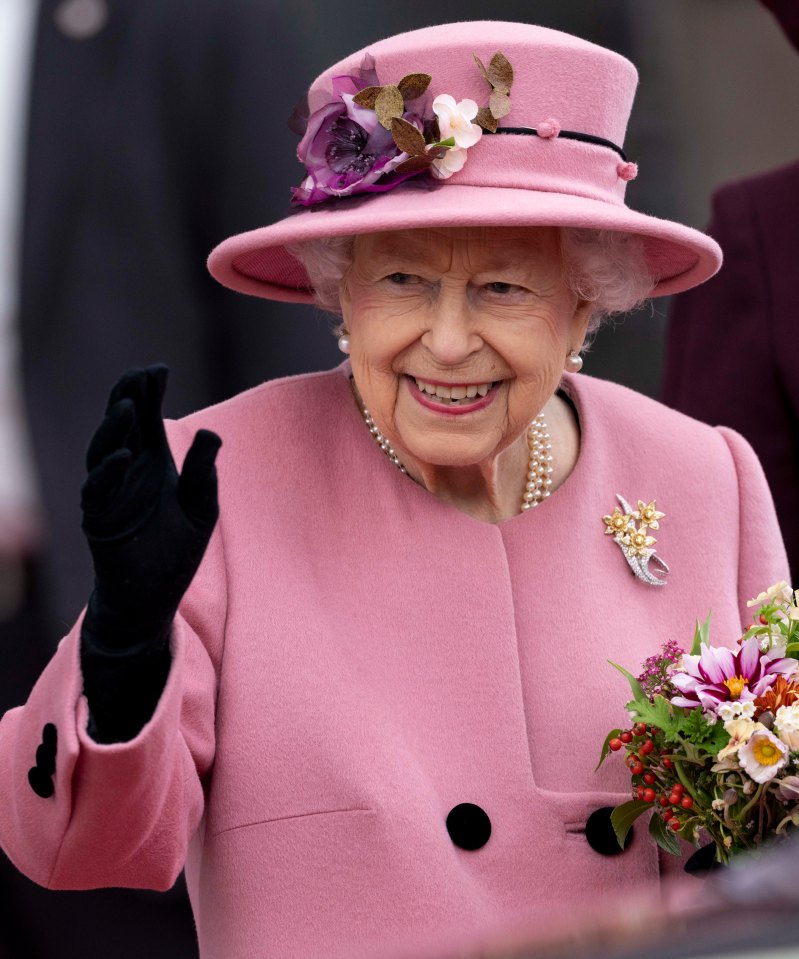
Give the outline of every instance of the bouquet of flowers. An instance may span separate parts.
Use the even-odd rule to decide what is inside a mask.
[[[629,729],[613,729],[605,740],[599,766],[611,752],[623,754],[632,778],[632,800],[615,808],[610,819],[621,846],[635,819],[653,809],[648,831],[664,850],[679,856],[678,836],[699,847],[709,841],[717,863],[726,863],[738,852],[753,849],[799,825],[799,611],[796,593],[781,581],[747,604],[757,608],[753,623],[731,649],[710,645],[709,618],[701,625],[697,622],[692,649],[687,655],[673,640],[665,644],[659,654],[648,658],[638,678],[613,662],[630,684],[633,698],[626,706],[632,721]]]

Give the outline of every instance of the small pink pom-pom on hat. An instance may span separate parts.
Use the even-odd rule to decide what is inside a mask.
[[[372,178],[369,188],[384,191],[327,199],[272,224],[225,240],[210,254],[209,270],[222,284],[243,292],[277,300],[311,302],[314,294],[304,269],[285,247],[317,238],[432,227],[510,226],[521,227],[554,226],[602,229],[640,235],[654,284],[651,296],[675,293],[706,281],[721,265],[721,252],[714,240],[696,229],[635,211],[625,204],[626,185],[638,172],[622,148],[638,77],[634,65],[617,53],[565,33],[528,24],[486,21],[447,24],[409,32],[378,41],[329,68],[311,86],[307,100],[310,113],[328,108],[341,77],[354,77],[367,62],[381,86],[429,73],[431,80],[424,94],[412,105],[421,117],[431,116],[430,103],[441,94],[480,105],[504,100],[505,94],[476,64],[475,56],[485,65],[500,51],[513,68],[509,110],[500,116],[495,134],[487,131],[468,150],[466,162],[446,179],[436,179],[427,172],[411,175],[396,185]]]
[[[536,127],[536,133],[540,138],[549,139],[557,137],[561,131],[561,126],[558,120],[550,117],[538,123]]]

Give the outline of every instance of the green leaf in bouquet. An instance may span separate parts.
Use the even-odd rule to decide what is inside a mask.
[[[620,846],[622,849],[628,833],[634,822],[645,812],[653,808],[652,804],[636,799],[624,803],[616,807],[612,812],[610,817],[613,828]]]
[[[709,723],[703,714],[702,709],[697,707],[683,715],[680,720],[679,734],[691,744],[704,752],[714,756],[730,742],[730,735],[725,729],[721,721],[714,724]]]
[[[656,695],[651,703],[647,698],[641,702],[635,701],[628,704],[628,708],[636,713],[637,718],[642,722],[660,729],[667,740],[672,740],[678,735],[683,717],[676,715],[674,709],[663,696]]]
[[[649,833],[658,845],[668,853],[677,856],[681,855],[681,850],[675,834],[673,830],[667,827],[663,819],[657,815],[653,815],[650,820],[649,825]]]
[[[623,667],[611,661],[608,661],[611,665],[624,675],[629,684],[636,703],[648,702],[646,695],[636,677],[635,677]]]
[[[704,623],[700,625],[698,619],[696,622],[696,627],[691,651],[691,655],[701,655],[701,644],[710,645],[709,634],[710,622],[712,615],[712,609],[711,609]]]
[[[615,729],[610,731],[605,739],[601,752],[601,755],[598,763],[595,769],[595,772],[599,770],[610,751],[610,745],[611,740],[619,736],[622,730],[620,729]]]

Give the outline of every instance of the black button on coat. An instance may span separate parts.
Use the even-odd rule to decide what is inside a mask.
[[[455,845],[466,850],[475,850],[482,847],[487,843],[491,833],[491,823],[489,817],[480,806],[470,803],[461,803],[453,808],[447,816],[446,824],[450,837]]]
[[[593,850],[602,855],[613,856],[621,853],[628,848],[633,838],[633,829],[631,828],[626,837],[623,848],[619,846],[618,840],[612,825],[610,817],[614,807],[607,806],[598,808],[588,818],[585,825],[585,832],[586,840]]]
[[[43,727],[41,744],[36,749],[36,764],[28,772],[28,781],[35,794],[45,799],[53,796],[55,790],[53,780],[56,767],[57,743],[57,731],[54,724],[48,723]]]

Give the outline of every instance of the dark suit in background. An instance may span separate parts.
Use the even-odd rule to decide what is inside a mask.
[[[285,19],[287,4],[241,0],[109,0],[107,22],[95,35],[79,40],[65,35],[54,23],[55,0],[42,0],[29,110],[28,175],[25,194],[20,317],[26,398],[50,536],[48,591],[56,618],[54,640],[68,628],[88,596],[91,566],[80,529],[78,493],[84,474],[82,455],[114,379],[127,367],[162,359],[172,367],[167,414],[182,415],[274,376],[328,366],[337,358],[332,337],[307,335],[308,317],[300,310],[230,293],[209,278],[204,265],[209,250],[225,236],[278,219],[288,208],[289,189],[301,170],[295,158],[296,139],[285,126],[300,82],[296,32]]]
[[[749,440],[760,458],[773,493],[792,572],[799,573],[799,517],[796,506],[799,489],[799,365],[795,359],[799,319],[799,162],[722,187],[714,194],[712,219],[707,231],[721,244],[726,259],[720,272],[708,282],[674,298],[668,330],[663,402],[711,424],[723,424],[738,430]]]

